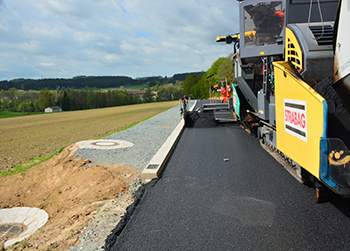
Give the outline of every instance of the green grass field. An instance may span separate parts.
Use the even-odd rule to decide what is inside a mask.
[[[27,116],[37,114],[42,114],[42,112],[28,114],[27,112],[0,112],[0,119],[7,118],[17,117],[22,116]]]

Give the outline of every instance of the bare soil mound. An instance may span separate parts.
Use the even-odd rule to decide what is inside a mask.
[[[32,249],[47,250],[54,247],[60,250],[66,250],[79,243],[80,230],[85,227],[95,212],[110,200],[116,200],[119,196],[128,194],[130,186],[139,180],[139,171],[126,166],[115,165],[103,166],[89,166],[90,160],[86,159],[77,159],[78,156],[73,154],[77,146],[72,145],[53,158],[22,173],[11,176],[0,177],[0,208],[23,207],[38,207],[45,210],[49,215],[49,221],[31,237],[23,243],[17,244],[17,248],[21,250],[26,249],[30,250]],[[130,201],[123,199],[126,204],[122,207],[126,208]]]

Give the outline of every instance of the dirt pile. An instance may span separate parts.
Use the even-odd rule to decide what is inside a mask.
[[[49,215],[49,221],[31,237],[23,243],[17,244],[18,249],[33,249],[46,250],[52,248],[57,248],[57,250],[65,250],[79,243],[79,235],[83,227],[87,226],[88,221],[92,218],[94,214],[108,202],[115,200],[122,195],[125,197],[129,192],[130,187],[136,185],[139,180],[139,171],[133,169],[129,167],[117,165],[101,166],[89,166],[90,160],[86,159],[77,159],[77,155],[73,155],[76,148],[74,144],[52,159],[19,174],[0,178],[0,208],[23,207],[38,207],[45,210]],[[120,208],[125,208],[130,204],[130,200],[123,199],[127,203]]]
[[[317,84],[314,88],[322,97],[324,97],[327,102],[328,106],[328,110],[327,137],[330,138],[340,138],[350,150],[350,113],[337,93],[332,86],[332,77],[330,76]]]

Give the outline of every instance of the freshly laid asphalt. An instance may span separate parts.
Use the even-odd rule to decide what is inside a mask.
[[[149,188],[110,250],[348,250],[350,241],[350,201],[335,196],[330,203],[315,204],[315,189],[299,183],[259,145],[257,138],[248,134],[238,124],[218,124],[212,123],[211,126],[185,128],[158,181],[153,187]]]

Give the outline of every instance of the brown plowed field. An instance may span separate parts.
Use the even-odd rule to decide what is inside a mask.
[[[0,121],[0,171],[11,168],[12,164],[17,164],[33,157],[53,153],[57,150],[68,146],[79,141],[99,138],[117,131],[131,124],[139,122],[175,106],[179,102],[175,101],[170,102],[150,103],[146,104],[123,106],[108,108],[78,111],[36,115],[2,119]]]

